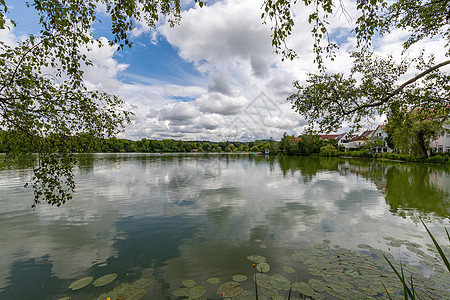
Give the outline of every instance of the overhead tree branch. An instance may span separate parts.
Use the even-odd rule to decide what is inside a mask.
[[[446,65],[450,64],[450,60],[446,60],[446,61],[440,63],[422,72],[405,82],[396,89],[390,93],[385,97],[379,101],[372,103],[364,104],[357,107],[351,110],[346,111],[345,115],[353,114],[361,109],[380,106],[386,103],[392,98],[396,95],[400,93],[405,87],[411,84],[430,73]]]

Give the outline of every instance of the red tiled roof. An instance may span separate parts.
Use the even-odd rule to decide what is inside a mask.
[[[368,130],[366,131],[365,131],[360,135],[350,140],[351,141],[364,140],[368,140],[370,135],[374,132],[372,130]]]
[[[332,135],[320,135],[319,138],[321,140],[327,140],[336,139],[340,136],[342,135],[340,134],[334,134]]]

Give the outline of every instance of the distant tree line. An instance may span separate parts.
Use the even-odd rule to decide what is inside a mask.
[[[292,155],[305,156],[313,154],[319,154],[325,156],[336,156],[339,150],[345,150],[338,148],[337,141],[333,139],[328,141],[320,139],[317,135],[306,134],[296,137],[288,135],[284,133],[281,139],[279,147],[280,151],[288,155]]]
[[[119,139],[115,137],[104,139],[97,138],[89,134],[80,134],[70,137],[65,137],[64,145],[67,149],[65,150],[77,153],[84,153],[105,152],[118,153],[123,152],[152,153],[191,152],[263,152],[267,149],[273,154],[278,152],[279,147],[279,143],[272,139],[268,140],[257,140],[249,142],[234,142],[229,141],[223,142],[197,141],[187,141],[168,139],[159,140],[143,139],[136,141],[124,139]],[[0,131],[0,153],[10,153],[17,143],[17,135],[7,131]],[[28,149],[22,149],[26,152],[34,152],[33,145],[27,145]]]

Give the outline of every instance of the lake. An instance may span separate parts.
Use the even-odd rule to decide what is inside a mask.
[[[31,169],[24,163],[10,164],[0,163],[0,299],[58,299],[69,295],[73,299],[93,299],[112,290],[120,283],[132,283],[141,278],[155,278],[143,295],[143,299],[174,299],[173,291],[183,286],[183,280],[194,280],[198,286],[207,287],[205,297],[218,300],[217,289],[223,283],[232,280],[234,275],[245,275],[240,283],[249,300],[254,290],[253,273],[257,272],[249,255],[256,254],[264,257],[270,267],[269,275],[280,274],[292,282],[307,282],[312,278],[326,280],[314,271],[320,262],[337,257],[356,255],[362,268],[366,260],[369,265],[379,249],[412,266],[425,278],[431,278],[440,268],[438,261],[429,263],[420,262],[426,256],[436,256],[429,237],[419,219],[423,219],[441,244],[448,245],[443,227],[449,224],[450,208],[450,173],[448,168],[438,166],[351,159],[315,157],[256,156],[252,154],[95,154],[81,156],[76,171],[76,191],[72,200],[58,208],[43,204],[31,210],[33,190],[23,186],[31,177]],[[78,279],[91,276],[95,279],[110,273],[118,273],[114,282],[97,288],[91,284],[81,289],[72,291],[67,287]],[[364,277],[364,271],[345,265],[341,260],[339,276]],[[311,249],[323,252],[318,262],[306,261],[315,254]],[[220,283],[213,284],[205,282],[210,277],[220,277]],[[340,298],[323,292],[318,298]],[[303,260],[292,255],[305,250]],[[415,251],[411,245],[422,248],[424,254]],[[382,297],[381,293],[372,291],[373,297]],[[261,289],[275,289],[262,286],[265,280],[261,277]],[[278,292],[287,298],[287,290]]]

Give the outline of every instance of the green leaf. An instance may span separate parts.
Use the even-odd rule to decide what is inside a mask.
[[[238,282],[230,281],[231,282],[226,282],[219,287],[217,291],[217,294],[220,295],[225,298],[228,297],[235,297],[242,293],[243,289]]]
[[[279,274],[275,274],[271,277],[271,281],[270,281],[273,287],[278,290],[289,290],[289,289],[291,285],[289,281],[283,276]]]
[[[270,265],[266,263],[259,263],[256,267],[256,269],[260,272],[265,273],[269,271],[270,269]]]
[[[190,288],[195,286],[196,284],[197,283],[193,280],[183,280],[183,285],[186,287]]]
[[[301,293],[302,294],[306,296],[311,296],[315,293],[314,292],[310,285],[304,282],[294,282],[292,285],[294,289]]]
[[[425,224],[422,219],[420,219],[422,223],[427,231],[429,235],[437,249],[439,253],[439,254],[444,262],[446,266],[448,271],[450,272],[450,264],[445,254],[440,246],[434,237]],[[448,235],[448,232],[447,233]]]
[[[85,287],[86,286],[90,284],[93,279],[93,277],[87,277],[80,279],[74,282],[69,285],[69,289],[76,290],[78,290]]]
[[[196,286],[194,287],[189,289],[187,295],[189,300],[190,299],[196,299],[200,298],[205,294],[207,289],[206,286]]]
[[[234,275],[233,277],[232,275],[232,280],[235,281],[240,282],[245,281],[247,280],[247,276],[243,275]]]
[[[282,267],[284,271],[290,274],[295,273],[295,269],[289,266],[284,266]]]
[[[113,273],[111,274],[105,275],[97,279],[93,282],[93,285],[96,287],[100,287],[106,285],[110,283],[116,279],[118,275],[117,273]]]
[[[186,297],[188,296],[189,288],[183,287],[181,288],[179,288],[173,291],[172,292],[173,295],[177,297]]]
[[[220,278],[216,277],[212,277],[212,278],[207,279],[207,283],[214,284],[216,284],[220,282]]]

